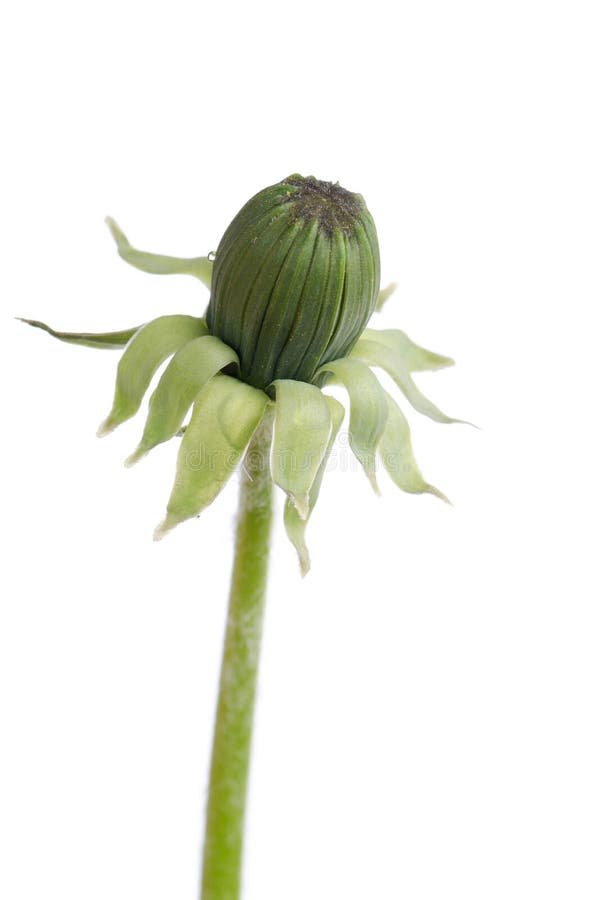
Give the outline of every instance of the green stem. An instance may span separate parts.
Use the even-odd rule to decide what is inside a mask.
[[[202,875],[202,900],[237,900],[240,896],[243,836],[253,721],[264,608],[272,514],[272,486],[269,462],[273,414],[269,406],[249,445],[242,472],[234,562],[220,680],[219,695],[212,751]]]

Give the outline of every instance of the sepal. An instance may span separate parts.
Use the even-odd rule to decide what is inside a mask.
[[[303,382],[288,380],[279,380],[274,382],[276,405],[271,464],[273,481],[285,491],[302,519],[308,518],[310,506],[310,492],[326,451],[331,431],[331,415],[325,398],[319,388]]]
[[[362,466],[375,492],[379,493],[376,477],[376,451],[387,422],[387,406],[386,395],[378,380],[365,363],[357,359],[343,358],[326,364],[316,373],[330,372],[346,387],[350,400],[349,442],[352,450]]]
[[[143,325],[120,331],[101,333],[90,333],[60,332],[53,329],[41,321],[17,317],[21,321],[33,327],[41,329],[60,341],[82,346],[100,349],[122,349]]]
[[[426,369],[438,369],[453,364],[452,360],[424,350],[411,342],[403,332],[376,332],[370,329],[365,331],[363,336],[356,344],[350,356],[364,361],[369,365],[379,367],[385,370],[395,382],[411,405],[419,412],[440,423],[463,423],[463,420],[453,418],[445,414],[421,392],[411,377],[411,372]]]
[[[424,479],[414,457],[411,441],[410,430],[408,423],[400,408],[390,395],[386,393],[388,414],[386,427],[379,444],[379,451],[381,460],[390,477],[401,490],[411,493],[430,493],[449,504],[451,503],[444,494]]]
[[[153,274],[187,274],[198,278],[206,287],[210,288],[213,263],[209,257],[181,258],[155,254],[137,250],[130,243],[127,238],[113,218],[107,217],[105,221],[116,243],[118,252],[122,259],[132,266],[142,271]]]
[[[202,319],[184,315],[173,315],[160,317],[148,323],[135,333],[121,358],[118,366],[114,398],[111,411],[98,430],[98,436],[104,436],[136,413],[155,373],[161,364],[187,342],[197,337],[207,334],[207,327]]]
[[[175,353],[160,379],[157,386],[150,399],[148,416],[140,443],[134,453],[126,460],[125,465],[130,466],[136,463],[155,446],[168,440],[179,432],[185,417],[198,393],[211,378],[221,370],[231,365],[238,368],[238,358],[234,351],[214,336],[206,335],[189,341]]]
[[[323,478],[334,443],[345,414],[344,406],[332,397],[324,396],[331,416],[332,427],[324,457],[319,467],[309,493],[309,511],[306,518],[301,517],[295,505],[289,497],[286,500],[284,510],[284,523],[287,536],[294,546],[297,552],[302,576],[306,575],[310,569],[310,557],[305,538],[306,527],[318,498]]]
[[[176,475],[165,518],[155,531],[154,538],[158,540],[180,523],[198,515],[216,498],[233,473],[240,461],[269,401],[266,394],[231,377],[219,374],[213,377],[200,392],[195,401],[192,416],[182,439],[178,455]]]

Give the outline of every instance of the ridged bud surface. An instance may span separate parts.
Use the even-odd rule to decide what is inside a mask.
[[[226,230],[217,250],[213,270],[211,299],[206,314],[208,329],[238,353],[243,381],[265,390],[276,378],[311,382],[320,365],[349,353],[363,331],[375,307],[379,286],[379,253],[375,225],[362,197],[333,183],[294,175],[256,194],[240,211]]]

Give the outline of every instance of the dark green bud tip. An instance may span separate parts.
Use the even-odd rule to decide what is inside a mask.
[[[320,365],[348,354],[363,331],[375,307],[379,286],[379,253],[375,225],[361,195],[349,192],[336,183],[320,181],[311,176],[294,175],[256,194],[240,211],[226,230],[217,250],[213,270],[211,299],[206,314],[209,330],[239,354],[242,380],[265,390],[276,378],[311,382]]]

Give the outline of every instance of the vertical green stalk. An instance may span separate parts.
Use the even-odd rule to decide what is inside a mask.
[[[237,900],[240,896],[243,838],[251,743],[263,618],[272,515],[272,485],[269,461],[273,416],[271,404],[256,431],[248,448],[242,472],[233,569],[212,752],[202,874],[202,900]]]

